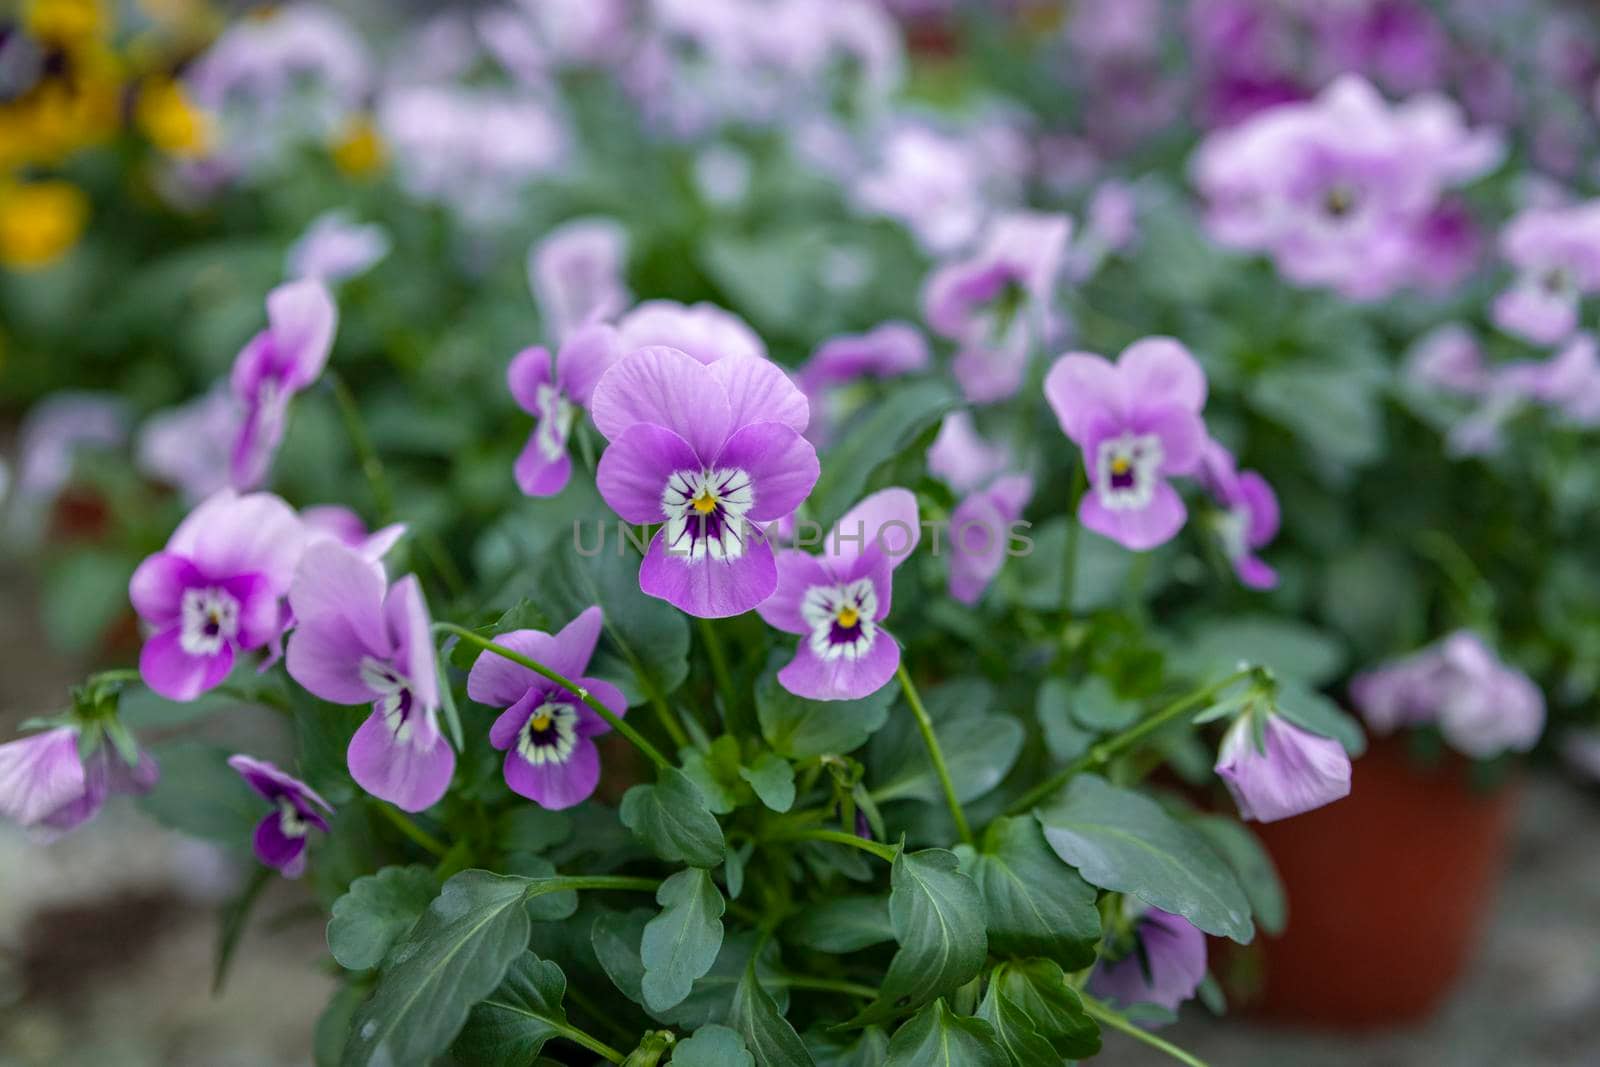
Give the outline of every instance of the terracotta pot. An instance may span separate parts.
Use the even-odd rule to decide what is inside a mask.
[[[1398,739],[1382,739],[1354,764],[1351,796],[1320,810],[1257,828],[1282,877],[1290,906],[1285,935],[1260,939],[1259,999],[1252,1005],[1260,1014],[1290,1022],[1352,1028],[1392,1025],[1427,1016],[1449,992],[1476,947],[1505,862],[1519,784],[1514,781],[1493,790],[1474,789],[1468,782],[1469,763],[1455,756],[1433,768],[1419,767]]]

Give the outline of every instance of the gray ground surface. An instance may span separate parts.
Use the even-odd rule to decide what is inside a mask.
[[[219,853],[161,831],[123,803],[115,803],[85,830],[42,848],[11,827],[0,826],[0,1067],[268,1067],[309,1063],[312,1027],[332,984],[317,965],[324,957],[321,921],[312,916],[274,926],[270,917],[292,915],[303,899],[294,885],[276,885],[240,949],[229,986],[219,998],[210,994],[217,910],[240,876]],[[1600,1064],[1600,797],[1552,776],[1533,781],[1520,811],[1516,852],[1488,935],[1464,984],[1431,1022],[1405,1031],[1351,1036],[1267,1028],[1239,1019],[1211,1020],[1196,1008],[1163,1034],[1218,1067],[1538,1067]],[[59,704],[76,666],[43,653],[31,622],[35,606],[17,575],[0,573],[0,736],[10,737],[17,720]],[[1140,1067],[1173,1061],[1113,1033],[1097,1063]]]

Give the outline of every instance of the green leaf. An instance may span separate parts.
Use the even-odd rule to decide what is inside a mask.
[[[1341,675],[1347,661],[1344,649],[1335,638],[1312,626],[1288,618],[1260,616],[1208,617],[1195,626],[1170,656],[1174,672],[1198,679],[1216,671],[1232,671],[1241,661],[1268,667],[1282,679],[1297,679],[1312,686],[1328,683]]]
[[[884,725],[895,696],[895,687],[886,686],[869,696],[855,701],[813,701],[788,693],[775,678],[778,664],[773,662],[754,687],[756,708],[762,734],[767,743],[779,754],[795,760],[804,760],[823,755],[848,753],[866,743],[870,736]]]
[[[493,992],[528,944],[530,923],[524,903],[527,881],[470,869],[452,877],[412,930],[396,946],[371,999],[358,1011],[344,1058],[344,1067],[383,1067],[390,1064],[419,1064],[428,1062],[453,1042],[473,1006]]]
[[[861,498],[877,470],[911,448],[925,432],[931,430],[947,411],[956,406],[956,399],[944,383],[925,379],[897,384],[896,388],[854,425],[827,451],[821,474],[809,499],[817,522],[826,530]]]
[[[339,1067],[351,1030],[354,1015],[366,998],[369,990],[361,983],[347,983],[336,991],[316,1022],[313,1037],[313,1061],[316,1067]]]
[[[1081,684],[1072,688],[1069,699],[1072,717],[1082,726],[1092,731],[1107,733],[1125,729],[1140,717],[1141,708],[1138,702],[1121,699],[1105,678],[1099,675],[1092,675]]]
[[[694,981],[710,970],[722,946],[724,901],[708,871],[692,867],[672,875],[662,883],[655,897],[664,910],[644,927],[639,954],[644,967],[641,989],[648,1010],[664,1013],[688,997]]]
[[[617,989],[632,1002],[643,1005],[642,986],[644,967],[639,954],[644,928],[654,918],[647,909],[633,909],[627,912],[603,912],[595,918],[591,931],[591,943],[600,966]]]
[[[995,970],[990,987],[1023,1011],[1038,1034],[1048,1041],[1058,1055],[1070,1059],[1083,1059],[1099,1053],[1101,1041],[1098,1024],[1087,1013],[1077,993],[1068,983],[1062,968],[1056,961],[1048,959],[1031,959],[1004,963]]]
[[[980,679],[964,678],[942,684],[927,693],[926,706],[940,743],[958,799],[965,804],[988,793],[1002,781],[1019,755],[1027,733],[1017,718],[987,711],[997,700],[992,687]],[[908,708],[874,736],[868,753],[873,797],[879,804],[896,799],[915,799],[932,804],[945,804],[943,790]]]
[[[725,853],[725,844],[721,829],[697,787],[682,771],[670,767],[661,769],[656,785],[641,784],[631,787],[624,796],[619,813],[621,822],[661,858],[670,862],[684,862],[696,867],[711,868],[721,863]]]
[[[669,604],[640,592],[635,569],[607,550],[591,556],[580,555],[564,530],[561,543],[540,573],[537,584],[542,602],[557,619],[569,620],[590,606],[598,604],[604,611],[604,638],[589,666],[589,674],[617,683],[632,707],[644,702],[652,692],[663,697],[675,691],[689,676],[690,631],[687,617]]]
[[[758,981],[753,960],[736,987],[727,1025],[739,1033],[760,1067],[815,1067],[814,1062],[799,1036]]]
[[[1360,466],[1381,458],[1386,444],[1378,377],[1363,370],[1313,365],[1269,369],[1256,377],[1246,392],[1247,401],[1256,412],[1278,423],[1300,441],[1307,453],[1324,463]]]
[[[770,809],[777,812],[786,812],[792,807],[795,797],[794,768],[788,761],[771,752],[763,752],[750,767],[740,767],[739,774],[750,785],[762,802]]]
[[[831,954],[843,954],[895,939],[895,932],[890,917],[889,898],[885,896],[846,896],[826,899],[808,905],[784,925],[785,939],[800,945]]]
[[[531,805],[520,805],[504,811],[496,822],[496,844],[503,851],[514,852],[539,853],[567,841],[573,836],[574,828],[573,819],[564,812],[550,810]]]
[[[1248,944],[1253,935],[1249,902],[1234,875],[1198,833],[1170,816],[1144,794],[1113,786],[1096,775],[1083,774],[1073,779],[1066,792],[1034,812],[1053,851],[1092,885],[1134,895],[1145,903],[1185,917],[1205,932]]]
[[[1366,751],[1366,736],[1360,724],[1333,701],[1320,693],[1291,679],[1284,678],[1278,680],[1274,702],[1274,710],[1292,723],[1318,735],[1337,740],[1351,757],[1358,757]]]
[[[1100,915],[1096,907],[1097,890],[1064,864],[1051,849],[1033,817],[997,818],[984,833],[981,852],[964,845],[956,850],[963,868],[978,886],[985,906],[989,952],[1002,956],[1048,956],[1075,970],[1093,963],[1101,935]]]
[[[715,814],[726,814],[738,807],[740,790],[740,754],[738,740],[731,735],[725,735],[712,742],[707,752],[688,746],[679,751],[683,771],[697,787],[704,798],[708,809]]]
[[[572,916],[578,908],[578,893],[574,890],[560,890],[551,892],[530,893],[526,905],[530,919],[537,921],[562,921]],[[502,872],[538,881],[545,881],[559,877],[556,868],[549,859],[525,853],[512,853],[505,858]]]
[[[1043,732],[1045,743],[1053,759],[1062,762],[1069,762],[1083,755],[1097,738],[1095,732],[1079,726],[1071,715],[1073,691],[1071,684],[1062,678],[1047,678],[1039,688],[1036,700],[1036,717]]]
[[[1010,1067],[1011,1062],[989,1023],[982,1019],[954,1015],[941,998],[925,1007],[898,1029],[890,1042],[885,1067]]]
[[[415,866],[388,866],[375,874],[357,878],[346,893],[333,903],[327,930],[328,945],[334,957],[345,969],[359,971],[377,967],[395,942],[409,931],[438,894],[439,888],[433,875],[426,867]]]
[[[711,1023],[726,1023],[731,1015],[733,998],[744,973],[751,964],[760,935],[754,931],[743,931],[726,936],[711,970],[695,981],[690,995],[674,1008],[657,1016],[663,1022],[685,1029],[693,1029]],[[778,944],[769,939],[764,944],[760,955],[754,958],[756,976],[774,999],[780,1012],[788,1010],[787,988],[773,984],[778,975]]]
[[[989,1024],[996,1040],[1016,1067],[1059,1064],[1062,1058],[1036,1028],[1032,1018],[1015,1002],[1001,993],[999,983],[991,982],[975,1016]]]
[[[1257,924],[1269,934],[1276,935],[1283,933],[1287,920],[1287,903],[1283,886],[1268,854],[1252,831],[1230,817],[1217,815],[1196,815],[1188,820],[1207,840],[1227,862],[1237,877],[1250,903]]]
[[[920,1006],[968,982],[981,970],[987,950],[983,901],[975,884],[959,871],[957,857],[947,850],[930,849],[908,854],[900,850],[891,870],[890,919],[900,947],[891,961],[880,990],[879,998],[851,1021],[850,1026],[882,1021]]]
[[[755,1061],[738,1032],[718,1024],[709,1024],[700,1028],[689,1038],[679,1043],[673,1053],[671,1062],[679,1067],[756,1067]]]
[[[568,1020],[562,1005],[567,981],[560,967],[527,951],[515,960],[498,988],[487,998],[472,1008],[465,1026],[451,1048],[457,1060],[479,1067],[524,1067],[534,1061],[548,1040],[560,1036]]]
[[[746,864],[754,851],[754,842],[747,842],[738,849],[728,849],[725,854],[724,863],[724,876],[729,898],[736,901],[741,894],[744,883]]]
[[[887,1060],[889,1043],[887,1034],[880,1027],[870,1026],[853,1035],[845,1035],[823,1030],[808,1030],[803,1038],[818,1067],[880,1067]]]
[[[138,807],[159,823],[188,834],[243,848],[252,838],[256,824],[268,812],[268,803],[254,792],[227,763],[229,751],[196,741],[178,741],[154,747],[151,752],[162,772],[154,788],[137,799]]]

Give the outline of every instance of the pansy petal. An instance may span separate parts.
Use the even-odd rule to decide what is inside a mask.
[[[358,552],[336,541],[324,540],[312,544],[305,551],[295,572],[288,594],[290,607],[299,623],[344,618],[356,633],[364,636],[367,647],[386,654],[389,650],[385,636],[382,610],[386,589],[383,574]]]
[[[85,772],[77,751],[77,731],[66,726],[25,736],[0,746],[0,814],[23,826],[32,826],[84,794],[86,784]]]
[[[586,669],[595,649],[603,627],[604,618],[602,609],[597,605],[591,605],[568,622],[555,636],[556,651],[544,663],[567,678],[576,678]]]
[[[279,870],[286,878],[297,878],[304,871],[304,853],[307,843],[307,837],[289,837],[282,832],[280,812],[272,811],[259,822],[254,835],[253,844],[255,855],[265,865]]]
[[[1130,404],[1172,404],[1197,414],[1204,406],[1207,390],[1204,372],[1185,346],[1171,337],[1153,336],[1134,341],[1118,357],[1117,371],[1123,382],[1124,393]]]
[[[316,279],[302,279],[277,286],[267,297],[267,312],[274,346],[283,365],[283,384],[287,391],[298,391],[316,380],[321,374],[328,360],[338,323],[338,309],[326,285]]]
[[[804,432],[809,421],[809,404],[804,394],[780,366],[766,359],[735,358],[720,360],[709,365],[709,373],[722,384],[727,394],[731,412],[730,428],[734,430],[759,422],[777,422],[788,426],[798,432]]]
[[[911,555],[919,543],[921,530],[919,512],[915,494],[906,488],[890,487],[872,494],[860,501],[840,518],[826,536],[822,548],[822,556],[832,570],[841,575],[849,571],[858,557],[876,547],[895,567]]]
[[[1000,570],[1004,562],[1009,522],[986,491],[966,497],[951,513],[950,524],[948,587],[951,597],[964,604],[975,604]]]
[[[801,614],[800,607],[809,589],[816,586],[831,586],[838,580],[822,563],[808,553],[793,549],[786,549],[776,554],[777,583],[773,594],[757,606],[757,612],[767,624],[781,631],[794,634],[807,634],[812,629]]]
[[[1271,542],[1275,538],[1280,526],[1280,511],[1276,495],[1267,481],[1258,473],[1252,470],[1240,472],[1238,479],[1238,487],[1241,499],[1249,514],[1246,536],[1247,542],[1251,547],[1260,548]]]
[[[393,652],[393,664],[407,680],[415,700],[430,714],[440,706],[439,673],[433,640],[431,619],[420,583],[415,575],[405,575],[391,587],[385,599],[383,608],[385,625]]]
[[[603,499],[625,521],[638,524],[661,522],[665,517],[661,499],[673,472],[685,470],[699,472],[704,466],[689,442],[671,430],[655,424],[640,423],[630,427],[614,438],[596,466],[596,485]]]
[[[498,716],[490,728],[489,737],[491,748],[502,751],[509,749],[515,742],[524,725],[545,697],[545,689],[534,688],[527,690]],[[486,652],[484,656],[493,656]]]
[[[777,680],[791,693],[812,700],[851,700],[863,698],[879,690],[893,678],[900,662],[899,646],[888,633],[880,628],[866,653],[858,658],[841,657],[827,661],[816,654],[808,640],[802,638],[794,659],[777,673]]]
[[[655,346],[635,350],[608,369],[595,386],[589,409],[596,426],[608,440],[615,441],[632,426],[642,423],[665,427],[684,439],[702,457],[714,456],[730,431],[732,414],[726,391],[707,367],[677,349]]]
[[[578,328],[568,336],[561,346],[556,363],[556,378],[565,394],[577,405],[587,407],[591,400],[594,389],[600,379],[624,354],[621,338],[616,329],[606,323],[588,323]]]
[[[641,567],[639,577],[641,590],[700,618],[720,618],[741,614],[756,607],[770,596],[776,588],[777,578],[772,548],[760,536],[746,536],[744,552],[736,559],[690,558],[685,554],[668,552],[663,534],[658,533],[652,541]]]
[[[1100,355],[1076,352],[1061,356],[1051,367],[1046,376],[1044,387],[1045,396],[1067,437],[1083,447],[1089,438],[1093,426],[1106,412],[1118,413],[1124,410],[1122,382],[1112,365]]]
[[[507,786],[514,792],[550,810],[560,810],[575,806],[591,796],[599,782],[600,768],[599,754],[592,740],[579,735],[567,760],[563,764],[552,760],[536,766],[523,759],[515,747],[508,752],[504,764],[504,775]]]
[[[538,395],[540,387],[553,382],[553,363],[550,352],[544,346],[533,346],[523,350],[514,357],[507,369],[507,385],[512,396],[520,408],[531,414],[540,414]]]
[[[1079,511],[1079,516],[1085,527],[1113,540],[1134,551],[1146,551],[1163,544],[1177,534],[1186,520],[1187,512],[1182,499],[1169,483],[1161,481],[1154,487],[1150,503],[1143,508],[1112,509],[1105,506],[1096,492],[1085,493]]]
[[[743,470],[750,475],[754,499],[747,513],[748,518],[756,522],[774,521],[793,512],[809,495],[820,473],[820,467],[814,446],[791,427],[775,422],[757,422],[742,427],[729,438],[714,463],[714,468]],[[726,365],[729,360],[713,365],[713,368]]]
[[[575,682],[595,700],[619,717],[626,716],[627,701],[620,689],[612,683],[597,678],[575,678]],[[610,732],[612,725],[586,704],[579,701],[576,709],[578,720],[576,730],[582,736],[594,736]]]
[[[129,586],[130,600],[136,612],[147,622],[158,625],[174,622],[180,618],[183,595],[186,589],[204,583],[197,569],[187,558],[170,552],[159,552],[145,559],[135,571]]]
[[[303,549],[305,534],[298,517],[280,497],[267,493],[237,494],[225,489],[204,501],[181,522],[168,542],[167,550],[189,558],[206,576],[218,578],[253,572],[265,575],[274,591],[286,592]]]
[[[347,756],[350,775],[365,791],[408,812],[422,811],[436,804],[447,789],[455,768],[455,754],[442,737],[436,736],[431,746],[418,745],[413,741],[399,741],[389,728],[382,714],[374,711],[355,733],[348,747]]]
[[[1162,453],[1159,471],[1168,475],[1185,475],[1199,471],[1208,437],[1200,416],[1186,409],[1170,405],[1148,408],[1138,408],[1130,421],[1130,428],[1137,434],[1152,434],[1160,439]]]
[[[565,451],[553,458],[548,455],[536,433],[530,435],[514,466],[514,476],[520,490],[526,495],[532,497],[551,497],[559,494],[565,487],[570,479],[572,465],[570,457]]]
[[[231,645],[223,644],[215,654],[206,656],[192,655],[182,649],[180,628],[174,627],[152,635],[145,643],[141,651],[139,667],[142,678],[151,689],[169,699],[182,702],[191,700],[222,683],[232,668],[235,654]]]

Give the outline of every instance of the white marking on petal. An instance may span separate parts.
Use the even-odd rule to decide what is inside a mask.
[[[519,732],[517,740],[517,751],[524,760],[535,767],[549,763],[562,764],[567,762],[576,746],[577,711],[573,706],[564,702],[547,701],[534,710]]]
[[[214,655],[235,638],[238,632],[240,607],[238,600],[225,590],[214,587],[185,589],[181,603],[180,647],[188,654],[198,656]]]
[[[1160,439],[1155,435],[1125,433],[1121,436],[1100,442],[1096,459],[1095,489],[1101,502],[1107,509],[1115,511],[1142,509],[1151,503],[1159,476],[1159,471],[1164,455]]]
[[[712,560],[727,561],[738,559],[744,554],[746,533],[750,526],[743,516],[756,504],[753,483],[748,473],[738,468],[720,468],[700,471],[682,470],[673,473],[663,490],[661,506],[666,519],[664,543],[669,552],[694,562],[709,556]]]
[[[875,587],[870,578],[862,578],[842,585],[809,587],[802,600],[800,609],[802,617],[811,629],[807,639],[814,653],[826,661],[842,659],[854,661],[863,658],[872,647],[879,629],[875,619],[878,609],[878,600]]]

